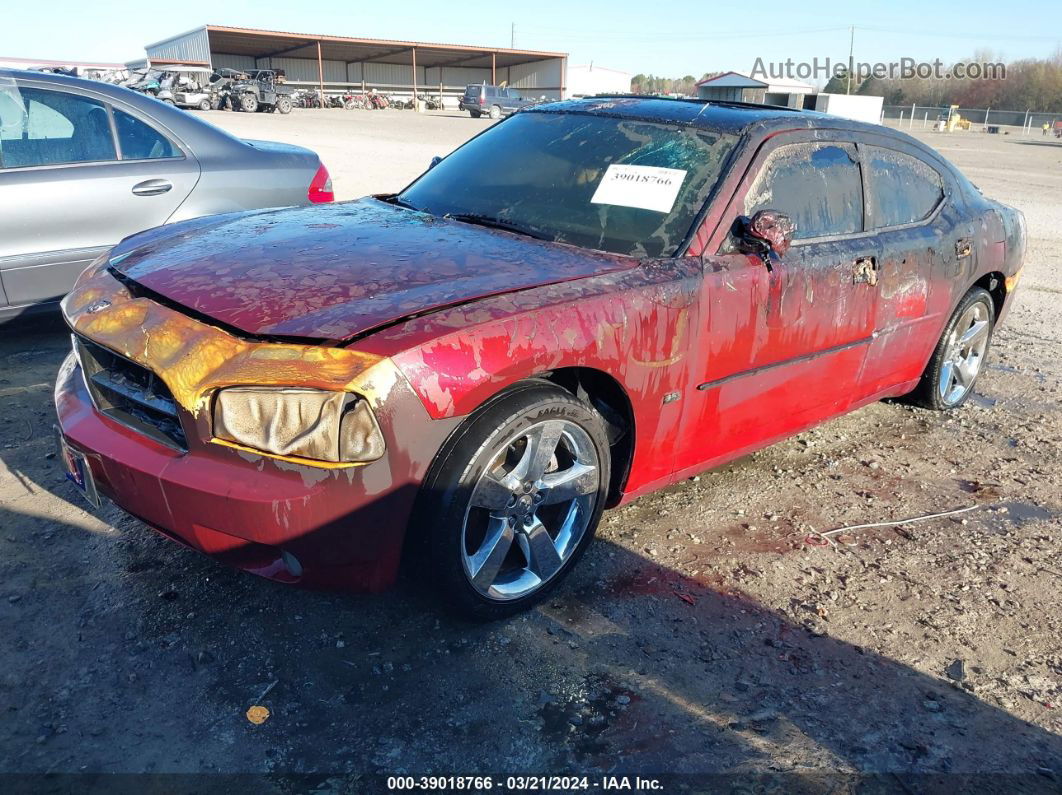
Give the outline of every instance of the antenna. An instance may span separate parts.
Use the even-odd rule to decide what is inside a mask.
[[[848,69],[846,94],[851,94],[852,73],[854,68],[854,26],[850,26],[850,50],[848,64]]]

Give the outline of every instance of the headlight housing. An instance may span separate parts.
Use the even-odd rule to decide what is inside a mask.
[[[376,460],[384,454],[385,446],[379,427],[367,401],[351,393],[291,387],[241,387],[222,388],[216,395],[213,408],[213,434],[217,439],[278,456],[302,458],[331,463],[355,463]]]

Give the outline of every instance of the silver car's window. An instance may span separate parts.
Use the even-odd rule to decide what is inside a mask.
[[[123,160],[158,159],[180,157],[182,153],[169,139],[147,124],[121,110],[114,109],[114,118]]]
[[[6,85],[0,91],[0,148],[3,167],[10,168],[117,160],[117,155],[107,107],[95,100],[64,92]]]

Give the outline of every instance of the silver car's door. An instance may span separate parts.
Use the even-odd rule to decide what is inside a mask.
[[[199,163],[180,143],[131,109],[115,107],[99,98],[56,90],[15,85],[0,85],[0,275],[9,305],[15,307],[56,299],[67,292],[82,269],[97,255],[129,234],[165,223],[193,189],[199,177]]]

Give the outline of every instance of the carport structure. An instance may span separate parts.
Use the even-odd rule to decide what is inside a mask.
[[[370,39],[208,25],[146,46],[147,57],[153,61],[197,63],[212,67],[284,69],[289,83],[317,86],[320,90],[355,89],[417,94],[437,89],[440,94],[459,94],[467,83],[487,82],[497,84],[503,82],[528,94],[559,98],[564,95],[567,53],[405,41]]]

